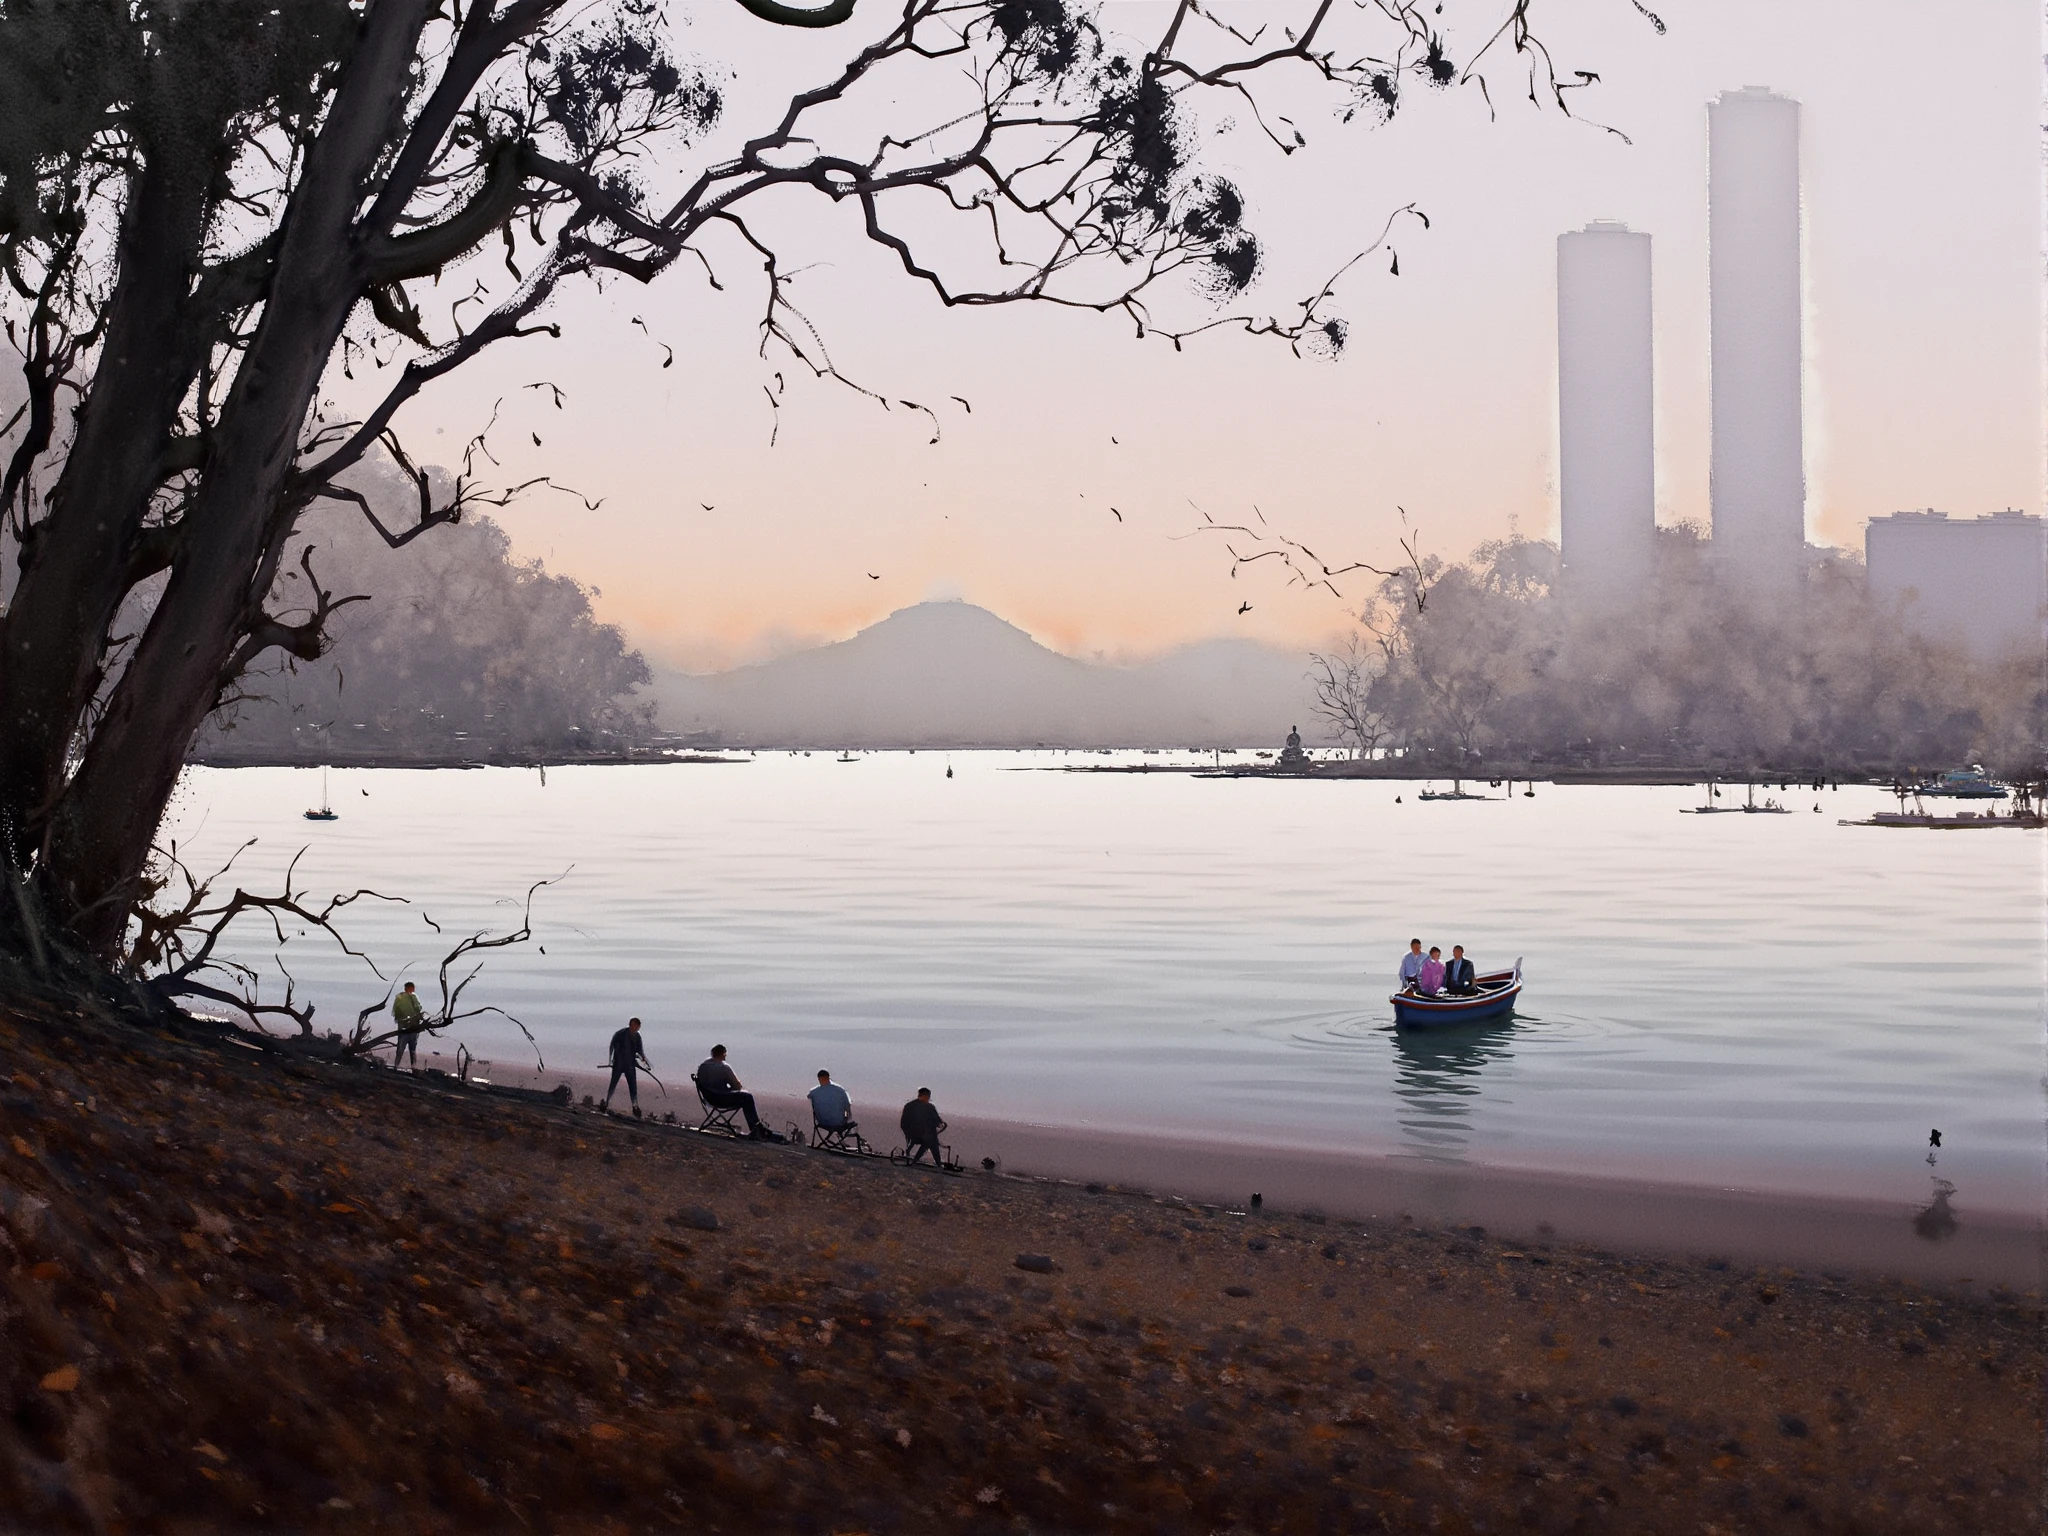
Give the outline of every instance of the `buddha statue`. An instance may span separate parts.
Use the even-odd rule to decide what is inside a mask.
[[[1305,772],[1311,767],[1311,761],[1302,747],[1298,727],[1291,727],[1276,766],[1283,771]]]

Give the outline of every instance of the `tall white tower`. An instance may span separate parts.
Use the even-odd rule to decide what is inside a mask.
[[[1580,231],[1560,235],[1557,241],[1560,533],[1565,584],[1576,601],[1614,601],[1643,593],[1652,571],[1655,538],[1650,236],[1614,222],[1596,221]]]
[[[1711,497],[1713,550],[1725,570],[1748,586],[1770,588],[1795,582],[1803,567],[1805,489],[1802,456],[1799,103],[1760,87],[1744,87],[1709,103],[1710,270],[1712,401]]]

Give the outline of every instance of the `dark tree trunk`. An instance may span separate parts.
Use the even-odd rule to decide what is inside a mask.
[[[0,653],[0,716],[9,726],[0,739],[0,860],[19,872],[42,843],[68,749],[100,681],[103,638],[131,584],[127,571],[191,367],[164,321],[184,309],[204,233],[209,162],[172,147],[151,157],[138,180],[122,233],[119,280],[111,298],[103,357],[51,501],[52,507],[27,550],[6,623],[6,647]]]
[[[121,939],[128,905],[139,892],[156,832],[194,735],[229,681],[229,660],[261,610],[273,556],[297,508],[287,499],[300,434],[335,342],[362,289],[365,260],[351,235],[359,194],[399,125],[410,64],[430,7],[422,0],[376,0],[290,203],[264,312],[221,415],[199,492],[185,513],[168,584],[75,774],[56,802],[48,830],[41,891],[57,921],[94,952],[110,955]]]

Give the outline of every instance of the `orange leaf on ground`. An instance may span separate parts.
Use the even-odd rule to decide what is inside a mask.
[[[80,1380],[80,1372],[76,1366],[68,1364],[50,1372],[41,1378],[40,1385],[43,1390],[62,1393],[74,1391],[78,1387]]]

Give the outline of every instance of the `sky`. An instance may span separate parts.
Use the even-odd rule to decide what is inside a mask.
[[[1333,562],[1394,562],[1404,531],[1451,559],[1509,531],[1556,537],[1555,237],[1601,217],[1653,234],[1658,520],[1708,518],[1706,102],[1723,89],[1764,84],[1803,103],[1808,529],[1813,541],[1859,548],[1865,519],[1906,507],[2042,510],[2040,14],[2033,0],[1649,0],[1668,28],[1661,37],[1629,0],[1578,0],[1533,12],[1561,67],[1598,73],[1569,116],[1518,100],[1510,66],[1495,74],[1494,113],[1475,89],[1413,93],[1389,125],[1339,124],[1338,101],[1298,74],[1261,86],[1261,101],[1300,123],[1309,147],[1284,158],[1238,120],[1205,135],[1207,161],[1239,182],[1269,254],[1252,302],[1277,312],[1375,240],[1393,209],[1417,202],[1432,226],[1400,225],[1396,276],[1384,250],[1350,270],[1336,294],[1352,340],[1339,359],[1299,359],[1273,340],[1215,331],[1178,351],[1116,319],[1034,305],[950,312],[865,241],[845,213],[796,197],[766,216],[807,313],[840,370],[892,398],[934,402],[939,420],[892,409],[756,351],[761,292],[733,251],[719,254],[722,294],[688,271],[558,299],[562,340],[522,342],[424,396],[405,418],[416,453],[446,459],[498,409],[493,442],[507,480],[548,473],[602,505],[537,494],[500,515],[520,550],[598,589],[597,607],[658,665],[706,671],[845,636],[911,602],[961,596],[1071,654],[1120,660],[1223,634],[1306,648],[1348,627],[1347,599],[1287,588],[1268,568],[1240,571],[1199,522],[1263,516]],[[885,24],[887,6],[839,31],[791,34],[709,0],[669,7],[680,50],[724,72],[730,104],[711,155],[845,57],[853,30]],[[1102,13],[1106,31],[1157,26],[1159,0],[1114,0]],[[1454,47],[1507,0],[1448,0]],[[519,385],[542,378],[563,388],[563,406]],[[766,394],[779,370],[789,384],[778,412]]]

